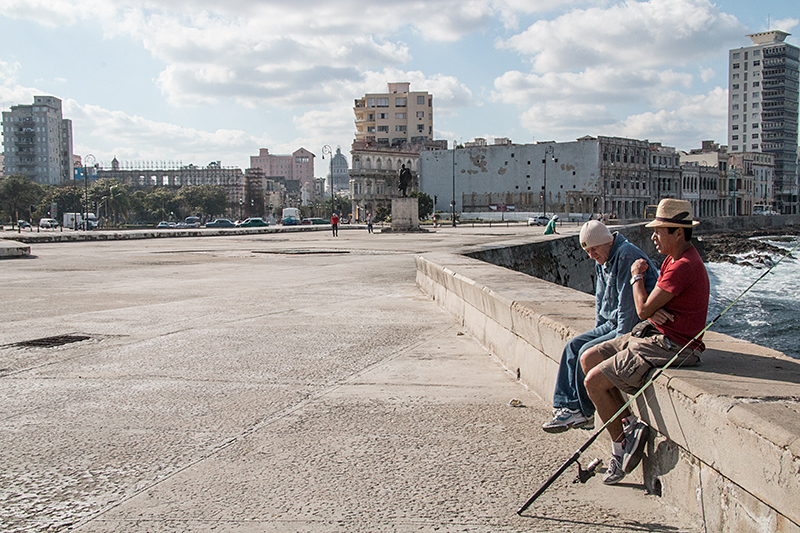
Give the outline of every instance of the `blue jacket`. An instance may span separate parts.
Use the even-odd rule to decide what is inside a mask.
[[[629,333],[640,320],[636,311],[630,279],[630,268],[635,261],[643,257],[648,263],[648,268],[644,275],[645,288],[649,294],[655,287],[658,275],[658,269],[642,250],[628,241],[624,236],[615,231],[613,245],[608,259],[604,265],[595,264],[596,276],[596,328],[602,328],[606,340]]]

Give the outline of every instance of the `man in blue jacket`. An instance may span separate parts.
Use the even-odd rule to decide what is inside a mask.
[[[542,425],[545,432],[558,433],[574,428],[593,429],[595,406],[590,400],[584,385],[584,373],[580,364],[580,355],[590,347],[630,332],[639,321],[633,297],[632,287],[629,282],[631,265],[638,259],[644,259],[648,264],[643,283],[649,294],[657,282],[658,270],[647,255],[618,232],[612,234],[606,226],[599,221],[593,220],[583,225],[580,232],[580,245],[596,263],[596,315],[595,328],[572,339],[567,343],[562,353],[553,400],[553,419]]]

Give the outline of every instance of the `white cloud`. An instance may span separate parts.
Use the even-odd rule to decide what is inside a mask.
[[[98,161],[108,163],[112,158],[138,160],[183,161],[187,163],[204,164],[219,157],[215,154],[224,153],[244,158],[254,153],[253,146],[263,145],[265,141],[242,131],[223,129],[209,132],[129,115],[120,111],[112,111],[93,105],[82,105],[69,99],[63,102],[64,115],[73,120],[73,131],[81,132],[75,139],[75,153],[82,154],[91,150]],[[108,143],[108,139],[113,139],[113,145]]]
[[[787,17],[787,18],[775,20],[771,22],[770,27],[765,29],[773,30],[777,29],[786,32],[791,32],[794,27],[800,24],[800,20],[793,18]]]
[[[525,56],[530,56],[534,72],[567,72],[600,65],[614,65],[631,69],[656,68],[665,65],[685,64],[696,60],[712,50],[717,50],[739,38],[746,31],[735,18],[722,12],[707,0],[651,0],[644,2],[628,1],[605,8],[575,9],[553,20],[540,20],[521,33],[497,44],[501,47],[514,50]]]

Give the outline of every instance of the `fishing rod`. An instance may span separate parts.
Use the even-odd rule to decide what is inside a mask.
[[[724,309],[678,351],[663,367],[659,368],[647,382],[610,418],[552,475],[539,488],[516,512],[519,516],[566,471],[572,464],[577,462],[580,457],[594,442],[610,423],[622,414],[666,369],[670,367],[685,350],[696,341],[715,323],[733,307],[741,298],[788,256],[790,256],[800,245],[799,241],[790,251],[774,263],[742,292]],[[594,473],[594,469],[600,464],[596,459],[585,471],[578,463],[579,473],[576,480],[585,483]]]

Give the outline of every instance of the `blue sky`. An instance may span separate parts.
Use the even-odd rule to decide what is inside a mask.
[[[434,95],[434,137],[465,142],[476,137],[509,137],[516,144],[547,140],[569,141],[585,135],[618,135],[660,142],[687,151],[707,139],[725,143],[727,91],[727,50],[751,44],[747,34],[776,28],[793,34],[786,41],[800,46],[800,10],[796,0],[722,0],[660,0],[616,2],[597,0],[405,0],[387,2],[296,0],[159,1],[123,0],[0,0],[0,108],[33,101],[33,95],[53,95],[63,100],[65,117],[73,120],[74,152],[79,155],[93,154],[104,165],[116,156],[121,162],[171,161],[204,165],[212,161],[245,169],[260,147],[285,155],[303,146],[317,155],[316,176],[325,175],[321,147],[326,143],[348,155],[354,135],[352,101],[368,92],[383,92],[388,81],[410,81],[412,90],[426,90]]]

